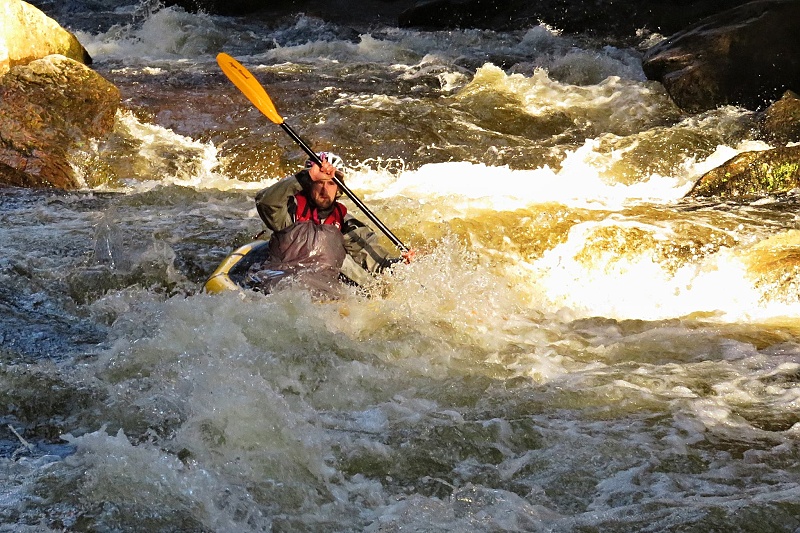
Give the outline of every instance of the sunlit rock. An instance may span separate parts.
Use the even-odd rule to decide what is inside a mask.
[[[784,192],[800,187],[800,146],[791,146],[762,151],[754,151],[741,153],[720,166],[703,175],[689,194],[690,196],[755,197]]]
[[[800,142],[800,96],[792,91],[787,91],[779,100],[766,109],[760,117],[760,125],[765,138],[770,142],[777,145],[784,145],[788,143]]]
[[[724,105],[738,105],[751,109],[758,109],[779,98],[787,89],[800,87],[800,33],[796,27],[800,17],[800,3],[795,0],[757,0],[707,18],[647,50],[643,60],[643,68],[648,78],[661,82],[678,106],[689,112],[700,112]]]
[[[51,186],[68,189],[81,186],[69,162],[70,153],[87,146],[92,138],[101,137],[111,130],[120,101],[120,94],[117,88],[91,69],[78,62],[60,55],[51,55],[23,66],[15,66],[0,81],[0,183],[22,186]]]
[[[0,75],[6,74],[12,66],[28,63],[52,54],[60,54],[85,64],[91,64],[91,57],[74,35],[60,26],[58,22],[50,18],[35,7],[20,0],[0,0]]]

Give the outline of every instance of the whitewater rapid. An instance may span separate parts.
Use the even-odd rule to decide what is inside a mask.
[[[112,135],[74,156],[86,186],[71,192],[7,189],[0,192],[0,308],[0,466],[0,531],[576,531],[658,531],[699,530],[794,531],[797,525],[800,339],[797,261],[800,239],[794,194],[741,203],[683,198],[700,176],[738,153],[770,147],[752,135],[753,113],[725,107],[699,115],[685,115],[641,71],[640,48],[621,48],[543,25],[506,33],[471,30],[428,32],[390,27],[352,28],[304,15],[278,20],[214,17],[151,4],[105,4],[104,12],[75,1],[67,13],[100,72],[120,88],[124,101]],[[418,256],[335,301],[319,302],[297,287],[268,295],[253,293],[203,294],[201,285],[223,258],[263,229],[252,199],[257,191],[301,167],[304,156],[283,132],[259,113],[219,71],[214,57],[222,50],[241,60],[267,89],[283,116],[316,147],[337,152],[348,162],[347,184]]]

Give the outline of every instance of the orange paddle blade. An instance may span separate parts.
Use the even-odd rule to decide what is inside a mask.
[[[263,87],[248,70],[232,57],[224,52],[217,55],[217,61],[222,71],[245,96],[266,116],[274,123],[280,125],[285,121],[277,111],[269,96]]]

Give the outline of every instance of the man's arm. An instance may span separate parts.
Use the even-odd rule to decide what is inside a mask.
[[[345,247],[347,252],[361,268],[371,273],[377,273],[389,266],[401,260],[377,242],[379,237],[367,226],[352,216],[347,215],[342,230],[344,237]]]
[[[289,199],[301,190],[301,186],[295,175],[280,180],[272,185],[260,191],[255,198],[257,210],[261,218],[269,229],[274,232],[282,230],[294,223],[293,214],[289,212]]]

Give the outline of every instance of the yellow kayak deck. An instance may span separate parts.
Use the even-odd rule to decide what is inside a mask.
[[[206,281],[204,287],[204,291],[211,294],[215,294],[227,291],[237,291],[247,287],[244,284],[246,272],[253,263],[265,261],[269,252],[268,241],[258,240],[237,248],[226,257]]]

